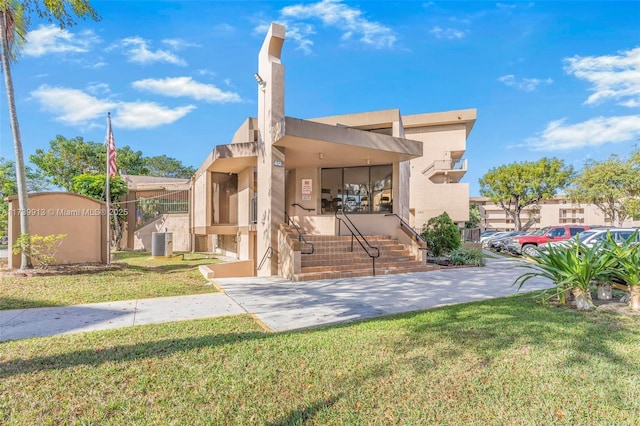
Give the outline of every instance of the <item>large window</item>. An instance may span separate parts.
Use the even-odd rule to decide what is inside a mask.
[[[392,213],[392,176],[393,170],[392,165],[373,166],[322,169],[321,173],[322,203],[322,213],[332,213],[341,208],[348,213]]]

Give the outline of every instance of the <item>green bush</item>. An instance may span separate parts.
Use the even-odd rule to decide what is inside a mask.
[[[555,284],[554,290],[561,303],[565,303],[568,291],[574,294],[577,310],[590,310],[594,308],[591,298],[590,287],[592,282],[605,282],[611,277],[611,272],[617,264],[617,259],[608,251],[603,249],[604,243],[598,243],[591,247],[586,246],[576,237],[568,242],[566,246],[557,246],[549,245],[546,251],[538,251],[538,255],[531,258],[534,263],[526,263],[524,267],[533,270],[518,277],[514,284],[520,288],[530,279],[537,277],[547,278]]]
[[[46,236],[21,234],[15,242],[12,248],[14,254],[18,254],[22,252],[22,247],[30,247],[30,258],[33,264],[44,269],[55,262],[55,255],[63,240],[66,236],[66,234],[51,235]]]
[[[446,212],[438,216],[431,218],[423,229],[422,236],[427,242],[429,250],[434,256],[438,257],[460,247],[461,243],[460,231],[458,227],[452,220]]]
[[[485,266],[485,261],[484,256],[481,249],[477,248],[458,248],[451,251],[449,256],[451,264],[456,265],[464,265]]]

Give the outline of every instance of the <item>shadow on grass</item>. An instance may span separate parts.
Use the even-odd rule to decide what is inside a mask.
[[[320,411],[331,408],[335,403],[341,399],[345,394],[340,394],[327,399],[319,401],[311,405],[303,406],[296,410],[291,411],[290,413],[283,418],[271,422],[267,422],[266,425],[271,426],[282,426],[306,424],[314,418]]]
[[[62,306],[64,305],[56,302],[44,300],[31,300],[15,298],[7,297],[0,297],[0,311],[8,310],[37,308],[48,307]]]
[[[273,335],[260,332],[249,332],[247,333],[232,333],[192,338],[171,339],[128,345],[117,346],[104,349],[90,349],[64,353],[56,355],[36,357],[27,360],[21,359],[0,363],[0,378],[6,378],[20,374],[27,374],[44,371],[70,368],[78,366],[96,366],[111,362],[125,362],[151,358],[166,357],[175,353],[208,347],[212,347],[254,340],[266,339]]]
[[[551,342],[570,352],[562,359],[558,359],[558,365],[573,367],[579,365],[596,367],[602,360],[632,369],[638,370],[638,365],[633,365],[612,350],[618,342],[628,342],[638,337],[634,329],[640,322],[615,314],[604,312],[579,312],[566,307],[548,307],[536,303],[536,295],[529,294],[487,301],[456,305],[435,309],[427,313],[416,314],[408,328],[410,337],[396,343],[397,350],[403,352],[441,342],[454,342],[440,356],[455,357],[471,352],[487,363],[502,357],[505,351],[530,347],[548,347]],[[440,362],[437,358],[428,362]]]

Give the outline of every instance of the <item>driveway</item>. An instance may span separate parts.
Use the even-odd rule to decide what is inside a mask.
[[[511,285],[526,269],[522,268],[523,261],[505,258],[490,258],[485,268],[461,268],[406,274],[382,275],[372,277],[296,282],[273,277],[229,278],[215,280],[228,296],[274,331],[284,331],[356,320],[404,312],[422,310],[439,306],[489,299],[515,294],[519,290]],[[552,285],[548,280],[537,278],[528,281],[523,292],[548,288]]]

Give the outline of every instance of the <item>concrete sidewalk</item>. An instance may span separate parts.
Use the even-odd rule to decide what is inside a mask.
[[[109,329],[129,326],[241,314],[247,312],[224,293],[210,293],[206,294],[99,303],[69,306],[14,310],[0,310],[0,341]]]
[[[439,306],[501,297],[517,293],[517,289],[511,285],[518,276],[524,272],[521,261],[506,258],[488,259],[486,267],[450,269],[436,271],[332,280],[294,282],[275,277],[259,277],[216,279],[216,283],[227,293],[219,293],[79,305],[73,306],[0,311],[0,341],[116,328],[137,325],[250,313],[272,331],[284,331],[351,321],[404,312],[422,310]],[[551,287],[551,282],[541,279],[532,279],[527,284],[526,291]]]

